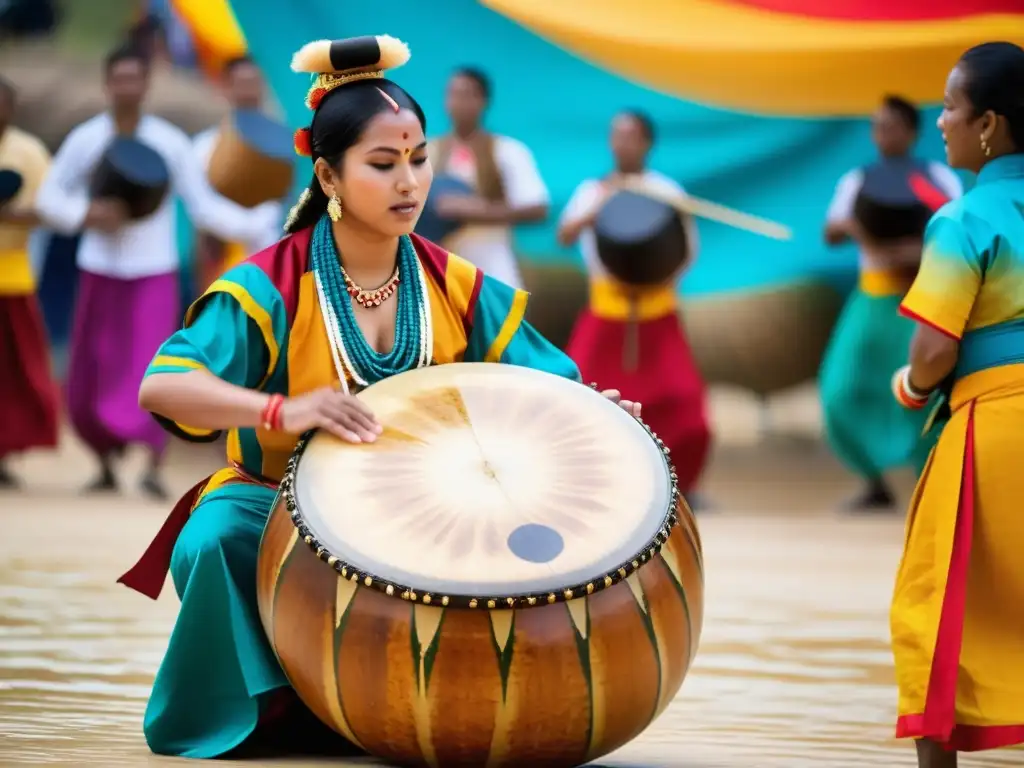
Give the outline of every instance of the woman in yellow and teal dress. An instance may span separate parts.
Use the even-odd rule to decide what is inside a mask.
[[[1021,509],[1024,487],[1021,458],[1024,453],[1024,50],[1010,43],[990,43],[967,50],[949,76],[940,124],[950,165],[978,173],[975,189],[939,210],[928,226],[921,269],[900,309],[917,323],[908,364],[892,378],[896,399],[907,408],[924,409],[936,392],[946,420],[910,503],[905,545],[891,608],[891,628],[899,696],[898,736],[916,739],[920,768],[955,768],[958,751],[984,750],[1024,743],[1024,519]]]
[[[579,380],[577,366],[522,320],[528,296],[487,276],[467,262],[412,234],[433,177],[426,152],[425,117],[418,103],[382,73],[407,61],[408,49],[396,39],[385,36],[310,43],[294,56],[293,69],[315,75],[306,103],[315,113],[310,127],[296,133],[297,150],[314,158],[315,177],[289,218],[286,238],[223,274],[189,310],[184,327],[163,345],[149,367],[139,402],[173,432],[190,440],[208,440],[226,429],[229,466],[201,482],[181,500],[140,562],[120,580],[155,599],[169,570],[182,604],[144,716],[144,735],[154,753],[209,759],[252,744],[254,733],[287,732],[292,739],[289,749],[311,738],[288,714],[302,711],[264,635],[258,614],[255,573],[259,541],[286,463],[301,432],[319,427],[351,442],[374,441],[382,426],[352,393],[383,378],[418,367],[466,360],[517,364]],[[639,405],[621,400],[622,407],[639,416]],[[330,745],[334,754],[352,745]]]

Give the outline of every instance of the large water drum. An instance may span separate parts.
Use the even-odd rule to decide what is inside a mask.
[[[327,724],[375,756],[402,765],[568,768],[598,758],[636,737],[672,702],[696,653],[703,617],[702,553],[694,517],[678,494],[665,448],[644,425],[588,387],[535,370],[496,364],[454,364],[411,371],[377,383],[359,394],[385,427],[375,444],[350,445],[321,432],[299,442],[262,540],[257,592],[264,628],[289,679],[307,706]]]

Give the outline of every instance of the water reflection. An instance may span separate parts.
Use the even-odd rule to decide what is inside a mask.
[[[850,520],[828,517],[715,514],[701,519],[709,581],[705,632],[698,660],[675,705],[638,740],[600,763],[609,768],[714,768],[914,765],[911,748],[891,740],[895,700],[887,624],[887,604],[902,537],[901,520]],[[169,590],[155,605],[112,582],[156,527],[163,512],[134,500],[74,501],[74,515],[62,511],[68,500],[34,499],[32,505],[12,504],[6,495],[0,503],[0,701],[0,764],[162,765],[174,762],[148,754],[139,728],[149,685],[164,648],[177,604]],[[1006,751],[963,760],[969,766],[1020,766],[1022,752]],[[33,540],[40,529],[48,531],[45,545]]]

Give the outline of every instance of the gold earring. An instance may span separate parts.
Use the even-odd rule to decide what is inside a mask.
[[[981,138],[981,147],[986,157],[991,157],[991,147],[987,143],[987,142],[983,135]]]
[[[334,222],[341,220],[343,212],[340,200],[336,194],[332,194],[327,205],[327,212],[331,220]]]

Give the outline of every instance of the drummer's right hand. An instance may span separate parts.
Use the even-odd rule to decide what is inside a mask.
[[[85,227],[99,230],[108,234],[112,234],[122,227],[128,220],[128,210],[126,205],[123,201],[111,198],[92,200],[86,216]]]
[[[373,442],[383,429],[366,405],[355,397],[328,386],[301,396],[287,399],[281,407],[281,428],[288,433],[298,434],[314,428],[321,428],[346,441],[354,443]]]

